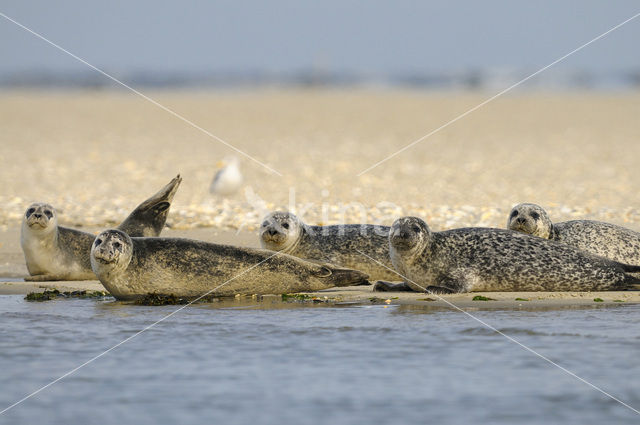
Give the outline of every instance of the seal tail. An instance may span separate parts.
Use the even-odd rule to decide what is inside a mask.
[[[179,174],[174,178],[165,186],[161,189],[155,194],[141,204],[138,208],[149,205],[164,201],[170,203],[171,203],[179,186],[182,181],[180,174]]]
[[[621,267],[624,272],[627,273],[640,273],[640,266],[631,265],[623,263],[618,263]]]
[[[158,237],[166,222],[167,214],[174,196],[182,180],[179,174],[155,194],[137,206],[123,222],[117,227],[131,236],[150,236],[149,231]]]
[[[620,286],[617,290],[640,290],[640,266],[634,265],[613,261],[612,260],[613,265],[620,269],[624,273],[625,277]]]
[[[368,274],[362,272],[357,270],[339,267],[329,264],[322,264],[316,276],[319,278],[326,281],[329,285],[340,287],[362,285],[369,285]]]
[[[179,174],[166,185],[156,193],[136,207],[132,214],[134,214],[139,211],[147,211],[151,209],[157,210],[156,214],[164,211],[168,209],[182,180],[181,176]]]
[[[625,273],[624,288],[622,289],[627,290],[640,290],[640,278],[635,275]]]

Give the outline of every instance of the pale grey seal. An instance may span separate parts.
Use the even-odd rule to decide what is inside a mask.
[[[523,203],[513,207],[510,213],[507,225],[508,229],[525,233],[566,244],[589,253],[627,264],[640,265],[640,233],[614,224],[590,220],[575,220],[553,224],[545,210],[537,204]]]
[[[23,218],[21,233],[21,244],[30,276],[24,279],[28,281],[79,280],[91,280],[97,278],[92,270],[89,255],[95,236],[89,233],[57,225],[57,212],[51,205],[44,203],[34,203],[27,209]],[[172,200],[182,180],[179,175],[158,192],[138,206],[123,222],[118,228],[134,236],[158,236],[164,226]]]
[[[563,244],[516,232],[501,229],[481,228],[464,228],[432,233],[424,221],[415,217],[403,217],[395,221],[389,234],[390,256],[396,271],[407,278],[406,285],[415,291],[425,291],[440,293],[456,293],[474,291],[591,291],[635,289],[640,283],[640,279],[627,273],[640,271],[640,266],[633,266],[616,262],[584,252]],[[386,283],[377,284],[382,290],[396,289]]]
[[[281,252],[305,259],[326,262],[360,270],[368,274],[372,280],[376,279],[397,280],[397,275],[388,269],[392,267],[389,255],[388,244],[388,237],[389,227],[385,226],[366,224],[353,224],[322,226],[313,226],[305,224],[294,214],[287,212],[274,212],[267,215],[264,219],[260,229],[260,241],[263,248]],[[361,252],[366,254],[384,265],[373,262],[364,257]]]
[[[91,262],[93,270],[106,289],[117,299],[130,300],[153,294],[171,295],[188,298],[196,298],[204,295],[225,296],[240,294],[277,294],[320,290],[332,287],[359,284],[367,279],[367,275],[359,271],[341,268],[328,264],[319,264],[303,260],[293,256],[263,249],[243,248],[178,238],[131,238],[124,232],[115,229],[104,231],[97,236],[91,250]]]

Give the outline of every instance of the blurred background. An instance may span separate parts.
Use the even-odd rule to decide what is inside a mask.
[[[101,2],[72,0],[58,3],[38,0],[28,2],[4,1],[1,12],[128,84],[144,87],[227,87],[272,85],[281,86],[396,86],[429,89],[480,89],[501,88],[535,71],[637,13],[637,2],[565,1],[518,2],[486,1],[481,3],[465,1],[308,1],[223,1],[159,2],[150,0]],[[640,57],[637,53],[640,25],[632,22],[526,84],[528,88],[577,88],[620,89],[640,86]],[[4,19],[0,28],[0,82],[2,86],[77,87],[108,88],[114,83]]]
[[[0,226],[17,226],[25,207],[31,201],[49,201],[60,209],[63,224],[100,226],[116,223],[133,207],[180,172],[185,177],[168,222],[177,228],[209,227],[254,229],[265,210],[289,208],[305,212],[308,221],[316,223],[375,221],[387,224],[400,214],[421,215],[437,229],[466,225],[503,226],[510,206],[523,201],[541,203],[558,219],[583,216],[633,225],[640,220],[635,193],[640,181],[635,169],[640,149],[640,57],[637,53],[640,18],[631,21],[456,122],[457,117],[640,12],[635,1],[582,2],[348,1],[303,2],[279,1],[164,2],[4,1],[0,13],[0,115],[2,206]],[[243,183],[231,194],[212,193],[208,190],[222,158],[238,159]],[[8,20],[21,24],[159,103],[152,103]],[[427,138],[396,155],[399,150],[429,134]]]

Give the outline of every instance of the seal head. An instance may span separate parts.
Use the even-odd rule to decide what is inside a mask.
[[[57,225],[57,217],[56,210],[50,205],[46,203],[33,203],[26,210],[23,220],[23,231],[25,230],[43,235],[48,234],[56,230]]]
[[[529,203],[522,203],[512,208],[509,216],[507,226],[508,229],[540,237],[546,239],[551,239],[553,234],[553,225],[546,211],[538,205]]]
[[[389,233],[389,243],[391,249],[401,253],[405,256],[411,256],[419,254],[426,248],[430,241],[431,237],[431,232],[427,224],[421,219],[417,217],[402,217],[394,222]]]
[[[293,250],[300,240],[304,230],[304,225],[300,219],[293,213],[277,211],[267,215],[264,219],[260,229],[260,240],[263,248],[275,251],[289,252]]]
[[[91,262],[92,268],[98,275],[98,270],[107,271],[104,269],[125,269],[131,260],[133,251],[133,246],[131,238],[124,232],[115,229],[111,229],[102,232],[96,237],[91,249]]]

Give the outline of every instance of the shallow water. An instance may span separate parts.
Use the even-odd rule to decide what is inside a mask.
[[[0,416],[0,423],[112,424],[135,423],[227,424],[290,423],[294,424],[461,423],[637,423],[639,415],[457,311],[406,306],[341,306],[228,301],[224,303],[190,306]],[[147,307],[128,305],[109,300],[59,300],[41,303],[26,303],[21,296],[0,296],[0,410],[11,404],[178,308],[177,306]],[[640,305],[546,310],[476,310],[469,312],[639,410],[640,406]]]

